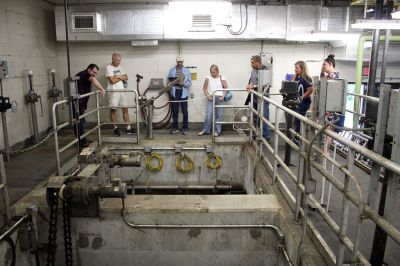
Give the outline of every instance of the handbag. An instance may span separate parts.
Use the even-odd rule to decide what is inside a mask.
[[[230,101],[233,97],[233,93],[232,92],[228,90],[225,96],[224,97],[224,101],[226,102]],[[221,83],[223,88],[225,89],[223,86],[222,77],[221,75],[220,77]]]
[[[224,98],[225,103],[226,102],[230,101],[233,97],[233,93],[232,92],[228,90]]]

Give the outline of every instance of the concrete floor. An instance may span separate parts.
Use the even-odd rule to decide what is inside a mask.
[[[25,195],[35,186],[46,179],[49,176],[54,174],[56,170],[56,162],[54,152],[54,138],[51,138],[48,142],[34,150],[25,153],[12,156],[11,161],[5,164],[10,200],[12,204]],[[338,244],[337,238],[331,230],[323,221],[318,212],[311,212],[309,216],[332,249],[336,251]],[[192,130],[189,135],[176,134],[172,135],[166,130],[154,131],[154,139],[161,139],[178,140],[184,143],[194,139],[203,140],[211,139],[211,135],[197,136],[198,130]],[[368,220],[363,222],[360,248],[365,257],[369,259],[370,250],[372,245],[373,233],[375,226]],[[330,207],[330,216],[340,225],[342,197],[333,186]],[[397,265],[400,260],[400,247],[389,238],[385,258],[386,265]],[[349,224],[348,231],[351,239],[354,239],[354,235],[356,220],[356,208],[351,204]],[[359,177],[366,195],[369,182],[369,175],[355,166],[354,173]],[[285,181],[290,190],[294,193],[295,187],[293,183],[283,169],[278,169],[279,173]],[[65,144],[71,140],[73,136],[72,131],[67,130],[60,137],[60,145]],[[76,146],[66,151],[62,158],[64,162],[76,154]],[[314,171],[313,175],[318,181],[316,197],[319,200],[321,192],[321,177]],[[238,136],[236,132],[223,131],[223,136],[227,138],[235,138]],[[296,154],[292,152],[292,164],[298,165],[298,158]],[[279,146],[279,154],[283,159],[284,153],[284,146],[282,142]],[[396,228],[400,228],[399,211],[397,207],[396,212],[397,221]],[[336,170],[334,175],[343,181],[344,175]],[[104,130],[104,136],[112,137],[111,130]],[[345,165],[345,160],[341,157],[337,155],[337,159]],[[349,260],[350,254],[346,252],[345,260]],[[97,135],[93,135],[88,139],[96,140]],[[145,132],[141,132],[141,138],[145,138]],[[292,169],[294,173],[298,173],[294,165]],[[121,140],[126,139],[128,136],[121,136]],[[135,137],[129,136],[128,142],[132,137],[132,142]],[[328,162],[328,170],[331,166]],[[327,194],[327,184],[325,198]],[[400,194],[398,201],[400,203]]]

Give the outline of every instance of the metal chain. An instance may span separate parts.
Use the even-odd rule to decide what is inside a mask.
[[[64,238],[65,258],[65,265],[68,266],[72,266],[73,264],[72,246],[71,229],[70,214],[71,216],[70,202],[70,198],[69,200],[68,198],[63,200],[63,220]]]
[[[24,148],[16,150],[11,150],[10,153],[13,154],[17,154],[24,153],[26,152],[34,149],[48,141],[50,138],[50,137],[54,135],[55,131],[53,128],[48,134],[48,135],[43,138],[42,140],[35,144],[31,146]],[[2,149],[1,151],[0,149],[0,153],[3,154],[7,153],[8,152],[4,149]]]
[[[49,206],[50,210],[49,225],[48,244],[47,259],[47,266],[54,266],[55,264],[55,258],[57,247],[57,226],[58,204],[58,197],[59,191],[60,190],[57,189],[53,190],[49,197]]]
[[[18,154],[26,152],[34,149],[48,141],[50,138],[55,132],[55,130],[53,129],[48,133],[49,134],[45,137],[39,142],[31,146],[17,150],[13,150],[12,149],[11,154]]]

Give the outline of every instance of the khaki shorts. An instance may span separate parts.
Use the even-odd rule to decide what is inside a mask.
[[[127,107],[128,105],[127,99],[126,97],[126,93],[120,92],[110,92],[108,96],[109,104],[109,106],[116,106]],[[112,108],[115,109],[117,108]]]

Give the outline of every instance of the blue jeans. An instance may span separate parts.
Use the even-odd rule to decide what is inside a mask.
[[[85,134],[85,126],[86,122],[85,118],[80,119],[80,120],[78,128],[80,138],[83,134]],[[81,146],[87,142],[87,139],[85,138],[83,138],[80,140],[80,144]],[[79,116],[80,116],[84,114],[86,110],[82,108],[80,108],[79,111]],[[73,117],[76,119],[78,119],[76,115],[76,111],[74,106],[73,109]],[[78,136],[76,129],[76,126],[74,126],[74,131],[75,137],[79,137]]]
[[[207,104],[207,108],[205,120],[203,129],[202,131],[206,133],[210,133],[211,132],[212,124],[212,110],[213,104],[212,100],[208,100]],[[221,120],[223,112],[223,108],[215,108],[215,121],[217,122]],[[215,127],[215,132],[218,134],[220,134],[222,125],[220,124],[216,124]],[[224,101],[222,100],[216,99],[215,104],[216,105],[223,105]]]
[[[184,90],[178,89],[175,92],[175,96],[174,98],[172,95],[173,101],[183,101],[181,102],[174,102],[172,103],[173,121],[173,129],[178,129],[178,122],[179,106],[181,106],[181,108],[183,116],[183,129],[188,129],[188,105],[187,101],[188,97],[182,98],[182,91]]]
[[[270,132],[269,127],[264,121],[263,123],[263,138],[267,140],[271,139],[270,138]],[[264,100],[263,107],[263,115],[268,121],[269,119],[269,102],[265,101]],[[255,100],[257,99],[255,97],[253,100],[253,108],[257,110],[258,104],[259,103]],[[257,115],[254,115],[254,123],[255,125],[259,125],[260,123]]]
[[[298,113],[304,116],[305,116],[307,111],[309,108],[311,104],[311,102],[301,102],[298,107],[297,112]],[[294,120],[295,124],[295,131],[299,133],[300,131],[300,120],[299,120],[295,118]]]

